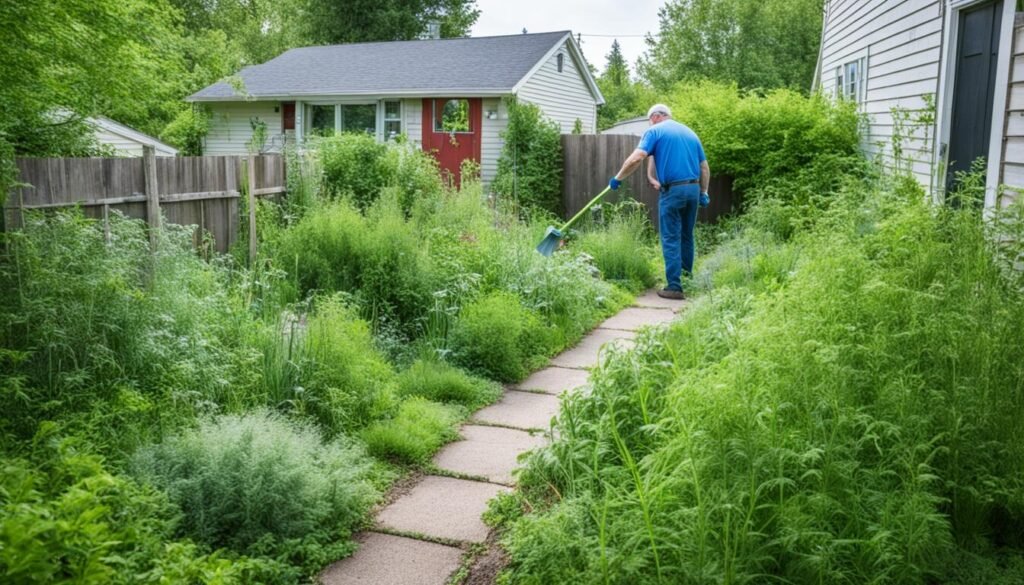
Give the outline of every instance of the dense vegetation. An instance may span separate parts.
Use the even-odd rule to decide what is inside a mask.
[[[293,47],[346,42],[405,40],[417,38],[432,20],[440,23],[442,38],[464,36],[480,14],[472,0],[420,0],[416,2],[379,1],[339,4],[325,0],[63,0],[59,3],[29,0],[0,5],[0,27],[8,33],[0,49],[0,98],[6,106],[0,116],[0,193],[7,194],[6,185],[14,179],[9,165],[11,155],[44,156],[80,156],[101,152],[85,119],[101,114],[166,140],[192,154],[199,154],[199,138],[204,135],[208,115],[184,102],[185,97],[211,83],[234,75],[245,66],[264,62]]]
[[[1019,338],[1024,328],[1024,280],[1019,270],[1024,214],[1019,206],[984,220],[977,206],[977,181],[964,180],[957,207],[934,207],[914,179],[878,174],[850,155],[856,142],[855,119],[847,110],[785,92],[745,98],[711,85],[668,95],[679,112],[702,122],[709,158],[743,178],[755,199],[749,214],[716,233],[717,249],[700,262],[694,281],[704,293],[673,328],[642,336],[635,351],[621,351],[592,374],[592,391],[572,394],[563,401],[556,443],[532,455],[520,476],[521,495],[496,501],[490,517],[508,526],[504,540],[513,560],[503,582],[704,583],[1018,583],[1024,581],[1024,357]]]
[[[192,249],[191,228],[166,225],[153,255],[143,223],[115,215],[105,228],[77,212],[30,216],[23,230],[5,234],[0,276],[0,467],[0,579],[20,583],[300,582],[353,550],[348,536],[364,524],[368,510],[395,477],[428,460],[471,411],[498,398],[500,381],[516,381],[629,301],[636,282],[653,274],[650,228],[641,222],[611,229],[595,223],[584,230],[592,240],[607,232],[614,242],[587,255],[572,248],[546,260],[533,250],[548,221],[522,222],[517,210],[491,207],[470,172],[459,191],[444,188],[431,156],[401,144],[383,147],[362,136],[324,137],[312,151],[293,157],[286,202],[259,206],[261,254],[250,270],[229,255],[204,261]],[[622,257],[627,247],[647,270],[614,276],[617,284],[596,277],[606,257]],[[343,170],[351,159],[376,169],[376,183],[367,185]]]

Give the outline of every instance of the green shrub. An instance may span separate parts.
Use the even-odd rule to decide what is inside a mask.
[[[398,376],[398,393],[402,396],[419,396],[437,402],[454,402],[473,410],[492,402],[500,396],[501,390],[497,384],[489,381],[471,376],[461,370],[441,361],[421,360],[415,362]]]
[[[236,551],[274,557],[301,568],[307,576],[329,561],[339,558],[353,549],[347,539],[379,494],[373,484],[378,473],[360,448],[341,439],[325,443],[314,429],[266,412],[255,411],[244,415],[229,415],[202,421],[198,427],[139,451],[133,459],[135,472],[140,478],[161,488],[183,512],[178,531],[212,547],[226,546]]]
[[[388,147],[384,144],[378,143],[373,136],[363,133],[348,133],[316,139],[315,145],[323,175],[324,186],[328,194],[335,197],[342,196],[350,197],[361,208],[365,208],[378,198],[381,189],[388,184],[391,178],[387,157]]]
[[[902,584],[973,580],[1013,581],[1024,555],[1024,442],[1024,375],[1019,332],[1024,329],[1024,278],[1004,265],[1001,240],[990,229],[1021,233],[1010,217],[984,222],[979,211],[935,209],[900,183],[867,183],[840,191],[816,221],[798,228],[784,247],[772,236],[742,230],[709,265],[711,288],[672,329],[639,337],[636,350],[616,353],[593,373],[591,393],[570,395],[563,403],[558,438],[550,448],[532,454],[519,480],[522,491],[543,514],[517,522],[505,540],[513,560],[510,582],[536,583],[560,580],[563,566],[590,581],[615,582],[823,582],[867,582],[881,578]],[[950,560],[978,555],[997,561],[954,567]]]
[[[409,334],[415,329],[416,321],[425,313],[433,286],[430,259],[421,245],[413,225],[406,220],[393,198],[384,198],[373,205],[366,217],[346,201],[333,203],[307,213],[297,225],[283,234],[275,254],[279,266],[290,273],[301,294],[317,291],[352,293],[364,316],[376,324],[381,320],[394,322]]]
[[[556,349],[552,330],[544,325],[537,313],[522,306],[516,296],[502,292],[494,292],[463,307],[452,333],[452,343],[456,361],[464,367],[496,380],[511,382],[521,380],[530,370],[543,364],[544,359]]]
[[[224,266],[203,262],[192,249],[191,229],[167,224],[155,258],[150,255],[148,238],[141,222],[115,214],[110,218],[110,245],[105,243],[103,226],[75,212],[29,218],[24,229],[7,234],[8,254],[0,263],[0,345],[5,363],[0,385],[7,408],[1,427],[23,440],[33,435],[39,421],[53,420],[70,429],[131,451],[137,442],[192,418],[197,410],[214,403],[236,408],[252,399],[251,373],[258,354],[238,340],[247,338],[246,330],[260,329]]]
[[[498,163],[498,171],[491,187],[494,192],[524,208],[535,207],[557,213],[562,212],[562,169],[561,132],[558,124],[544,117],[539,107],[533,104],[518,102],[514,97],[505,99],[505,105],[508,110],[508,125],[502,133],[504,144]]]
[[[634,292],[638,292],[653,287],[659,280],[652,257],[656,254],[652,243],[653,233],[645,211],[640,205],[634,203],[634,206],[606,206],[605,213],[610,216],[605,218],[605,224],[583,232],[576,244],[580,250],[592,257],[594,264],[601,272],[604,279],[617,283]]]
[[[373,455],[380,458],[396,460],[408,463],[424,463],[442,445],[456,437],[456,426],[463,416],[459,409],[435,403],[420,397],[413,397],[406,400],[400,405],[394,418],[376,422],[364,430],[361,435]]]
[[[243,583],[252,580],[257,563],[244,558],[204,553],[188,542],[171,542],[175,518],[174,508],[163,494],[107,471],[98,457],[77,452],[69,441],[64,441],[44,455],[45,459],[34,466],[25,461],[0,458],[0,574],[5,582],[24,584],[75,583],[94,584],[163,583],[164,577],[191,576],[189,582],[197,582],[200,575],[218,579],[218,583]]]
[[[442,190],[442,184],[436,160],[430,154],[405,143],[378,144],[374,137],[363,133],[349,133],[317,139],[315,143],[316,158],[323,173],[323,186],[329,195],[335,197],[343,196],[351,198],[361,210],[367,209],[380,197],[385,188],[396,189],[403,210],[408,211],[416,200],[438,196]]]
[[[305,356],[309,359],[301,380],[305,390],[301,397],[297,397],[297,408],[314,413],[319,422],[332,433],[356,429],[383,415],[393,407],[395,375],[390,365],[376,349],[368,324],[358,318],[336,296],[321,299],[317,302],[314,314],[310,317],[306,334]]]
[[[160,135],[162,139],[167,141],[178,148],[182,156],[202,156],[203,141],[209,131],[210,113],[201,107],[190,107],[181,111],[163,130]]]

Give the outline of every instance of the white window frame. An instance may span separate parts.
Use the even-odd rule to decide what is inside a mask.
[[[834,96],[837,100],[842,99],[851,101],[859,105],[863,105],[866,99],[869,60],[867,50],[843,59],[835,68],[835,79]],[[855,68],[855,78],[851,85],[850,78],[851,68]]]
[[[378,101],[377,116],[377,138],[378,142],[386,142],[392,139],[385,134],[387,122],[398,122],[399,126],[398,136],[405,132],[405,100],[397,98],[385,98]],[[398,118],[387,118],[387,110],[386,112],[387,103],[397,102],[399,106]]]

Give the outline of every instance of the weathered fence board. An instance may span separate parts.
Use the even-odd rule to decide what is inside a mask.
[[[623,162],[636,147],[639,141],[638,137],[629,135],[568,135],[562,135],[564,169],[563,174],[563,202],[567,217],[575,214],[607,186],[608,180],[619,171]],[[698,217],[699,222],[714,223],[721,216],[738,210],[741,201],[739,195],[733,191],[732,177],[714,174],[713,168],[710,186],[711,205],[701,210]],[[646,160],[643,166],[624,181],[618,192],[607,196],[609,201],[616,201],[626,196],[630,196],[646,205],[652,224],[658,229],[658,192],[647,184]]]
[[[217,251],[226,252],[237,237],[239,225],[239,198],[249,179],[243,167],[250,157],[234,156],[205,156],[201,157],[155,157],[150,163],[151,172],[147,175],[146,158],[19,158],[15,160],[19,173],[18,181],[26,186],[14,188],[9,195],[3,217],[5,228],[16,228],[23,224],[22,215],[25,210],[80,206],[87,217],[102,219],[115,209],[132,218],[154,221],[152,213],[158,211],[171,223],[199,226],[193,240],[199,245],[205,232],[211,234]],[[286,182],[285,162],[281,155],[271,154],[254,157],[254,196],[276,196],[284,193]],[[158,203],[154,206],[147,203],[147,181],[151,181]]]

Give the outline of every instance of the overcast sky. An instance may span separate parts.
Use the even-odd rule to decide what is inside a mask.
[[[631,73],[635,73],[635,62],[647,49],[642,35],[658,32],[658,8],[663,5],[664,0],[475,0],[481,14],[471,31],[471,36],[489,36],[521,33],[523,28],[532,33],[566,30],[582,34],[582,49],[588,61],[600,71],[604,69],[606,58],[614,38],[618,39]]]

